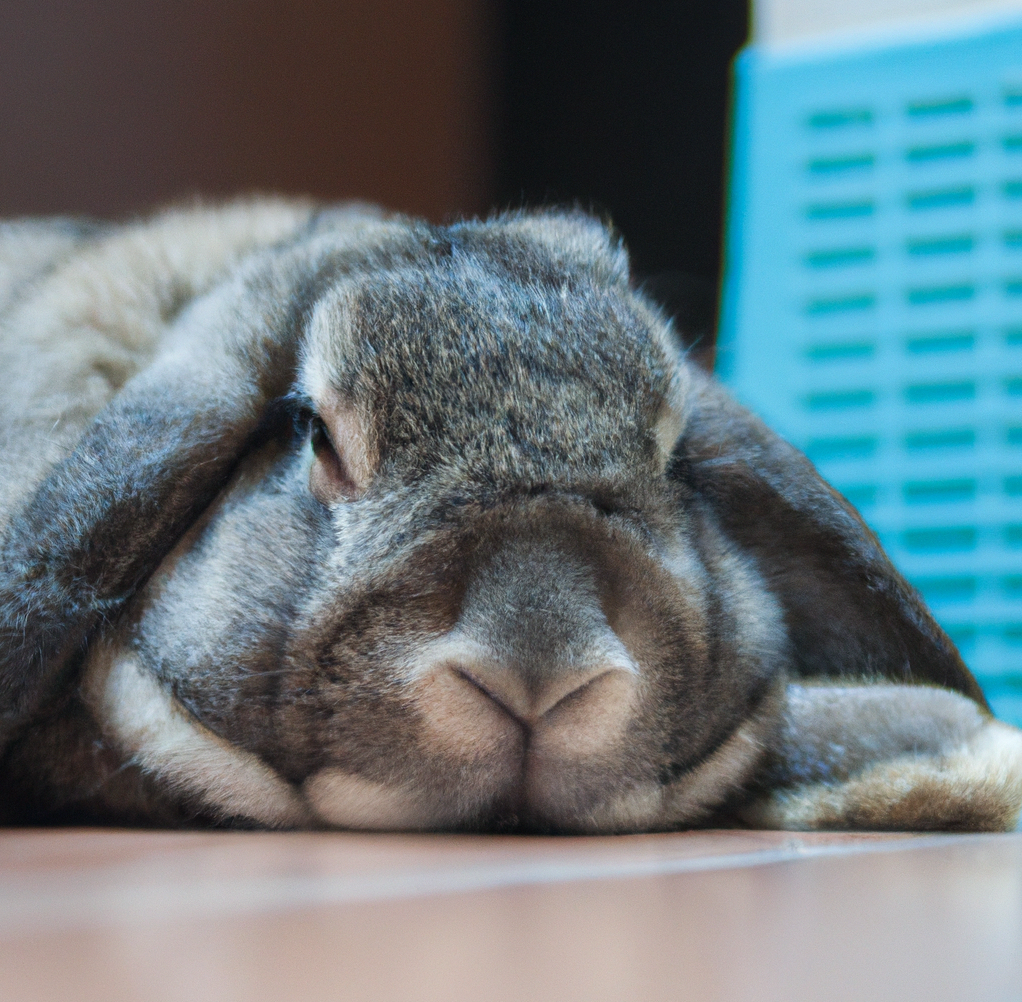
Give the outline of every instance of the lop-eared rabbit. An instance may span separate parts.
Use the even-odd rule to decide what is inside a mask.
[[[0,227],[0,743],[0,818],[6,822],[608,833],[726,824],[794,828],[1008,830],[1022,805],[1022,733],[995,720],[960,656],[854,510],[818,476],[811,464],[684,358],[662,313],[630,285],[626,252],[600,222],[574,212],[519,213],[437,227],[367,209],[267,199],[169,211],[122,227],[30,220]]]

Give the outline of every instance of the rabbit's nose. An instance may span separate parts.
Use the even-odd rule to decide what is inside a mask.
[[[454,669],[458,674],[488,697],[512,717],[529,727],[535,726],[541,719],[563,704],[584,698],[589,691],[599,688],[599,680],[613,673],[635,673],[632,665],[601,662],[590,666],[556,672],[546,676],[534,671],[523,671],[497,664],[487,663],[460,664]]]

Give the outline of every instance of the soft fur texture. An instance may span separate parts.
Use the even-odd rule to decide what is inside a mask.
[[[658,309],[630,288],[626,253],[600,223],[576,213],[518,213],[440,228],[366,209],[258,199],[214,208],[178,209],[120,228],[46,221],[0,226],[0,811],[8,822],[69,820],[176,825],[621,832],[728,823],[804,828],[1011,829],[1022,805],[1022,734],[994,720],[960,657],[854,511],[819,478],[811,464],[685,361]]]

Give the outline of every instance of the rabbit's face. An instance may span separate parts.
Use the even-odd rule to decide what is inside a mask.
[[[515,213],[441,228],[351,207],[287,210],[284,241],[260,204],[173,213],[73,245],[43,280],[19,283],[3,332],[17,347],[1,374],[26,409],[8,408],[4,528],[0,559],[0,820],[371,828],[625,832],[734,821],[781,828],[1011,830],[1022,803],[1022,734],[991,719],[976,679],[862,520],[801,455],[678,355],[660,314],[629,287],[626,255],[600,223],[576,213]],[[98,412],[92,389],[157,332],[151,354]],[[73,451],[54,462],[54,434]]]
[[[138,630],[149,661],[197,717],[225,738],[258,754],[303,790],[316,815],[333,824],[374,828],[517,827],[579,831],[636,830],[695,820],[754,766],[783,647],[778,612],[750,562],[725,541],[708,513],[668,473],[674,443],[684,422],[686,375],[660,318],[620,280],[607,282],[610,253],[593,265],[552,261],[537,245],[518,238],[463,251],[423,246],[406,266],[334,284],[311,311],[299,387],[307,399],[308,431],[289,447],[274,445],[250,460],[230,489],[154,580]]]

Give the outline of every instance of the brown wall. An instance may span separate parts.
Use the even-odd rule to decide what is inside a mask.
[[[488,107],[489,0],[106,0],[3,0],[0,16],[0,215],[58,212],[120,214],[193,193],[220,194],[254,190],[305,192],[328,198],[364,198],[432,218],[484,209],[490,186]]]

